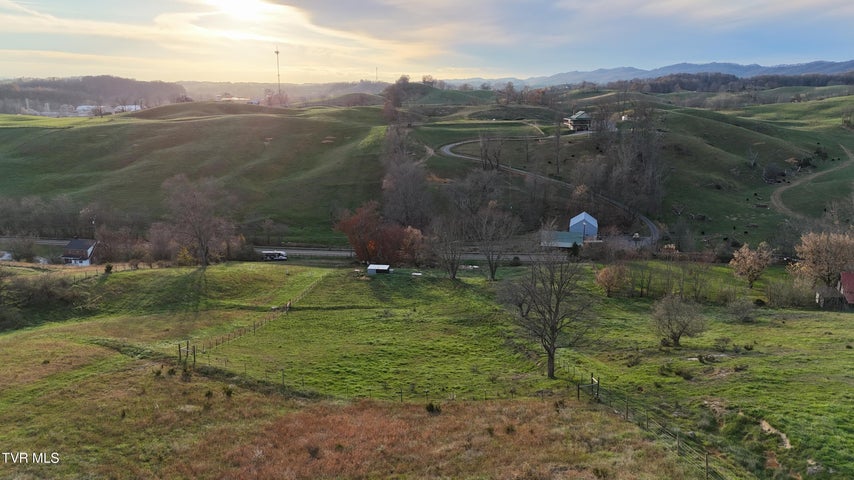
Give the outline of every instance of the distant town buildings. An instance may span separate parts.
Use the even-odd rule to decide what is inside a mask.
[[[33,105],[27,100],[25,106],[21,109],[20,114],[25,115],[52,117],[86,117],[117,114],[121,113],[141,111],[144,107],[138,104],[128,105],[80,105],[76,106],[65,104],[61,105],[54,111],[49,103],[45,103],[40,109]]]

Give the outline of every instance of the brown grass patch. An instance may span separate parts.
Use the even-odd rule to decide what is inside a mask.
[[[29,384],[54,374],[72,370],[107,357],[115,353],[111,350],[99,346],[82,344],[60,339],[48,338],[33,338],[22,335],[12,335],[0,339],[0,365],[3,365],[3,384],[5,388]]]
[[[226,454],[227,471],[215,474],[227,478],[384,478],[393,477],[436,478],[463,478],[477,476],[492,478],[565,478],[662,479],[683,477],[671,458],[659,448],[642,439],[638,430],[599,411],[580,404],[569,403],[567,408],[556,408],[552,402],[529,401],[452,402],[441,406],[441,414],[429,414],[423,405],[363,401],[345,406],[323,403],[280,418],[245,445],[236,446]],[[203,476],[213,472],[194,472]]]

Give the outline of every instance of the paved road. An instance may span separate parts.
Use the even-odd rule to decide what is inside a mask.
[[[602,201],[613,205],[637,217],[640,221],[644,223],[649,231],[650,235],[646,237],[642,237],[638,242],[638,246],[646,246],[655,245],[660,238],[660,230],[652,220],[638,212],[631,209],[626,205],[618,201],[597,193],[596,192],[595,196]],[[571,189],[575,186],[567,182],[505,165],[501,165],[500,169],[511,173],[552,183],[565,188]],[[452,150],[464,144],[480,142],[478,139],[450,143],[439,148],[440,152],[445,156],[463,159],[476,162],[482,162],[479,157],[463,154],[456,153]],[[521,140],[526,137],[507,137],[503,140]],[[527,137],[533,139],[543,139],[554,138],[553,137]],[[589,135],[588,131],[573,135]]]

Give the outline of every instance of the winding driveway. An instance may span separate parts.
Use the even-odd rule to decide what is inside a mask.
[[[648,246],[655,245],[660,238],[660,230],[652,220],[638,212],[631,209],[626,205],[618,201],[597,193],[593,194],[603,202],[609,203],[635,216],[645,224],[650,233],[649,237],[642,237],[638,242],[638,246]],[[551,183],[566,188],[573,188],[573,185],[567,182],[539,174],[530,172],[505,165],[500,165],[498,169],[515,174]],[[479,157],[463,154],[456,153],[452,150],[464,144],[480,142],[479,138],[473,140],[467,140],[444,145],[439,150],[442,155],[477,162],[482,161]],[[505,137],[503,140],[522,140],[527,137]],[[553,138],[553,136],[548,137],[528,137],[534,139],[544,139]],[[575,135],[580,135],[589,134],[587,132]]]
[[[798,186],[822,176],[832,173],[848,166],[854,161],[854,154],[844,146],[840,145],[848,157],[848,161],[840,163],[839,165],[825,171],[813,173],[799,178],[793,182],[777,188],[770,196],[770,204],[773,209],[782,214],[797,219],[807,219],[808,217],[792,210],[786,206],[782,200],[782,196],[784,192],[791,188]]]

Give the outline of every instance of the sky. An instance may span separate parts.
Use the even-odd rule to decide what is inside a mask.
[[[428,73],[437,79],[528,77],[628,66],[649,69],[680,63],[728,62],[769,66],[818,60],[845,61],[854,59],[854,2],[847,0],[304,0],[0,0],[0,78],[112,75],[140,80],[186,81],[277,82],[277,64],[282,83],[315,83],[367,80],[393,81],[405,74],[417,80]]]

